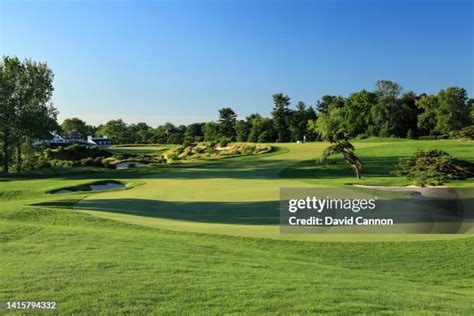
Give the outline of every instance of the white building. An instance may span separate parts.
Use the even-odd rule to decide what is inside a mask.
[[[109,147],[113,144],[112,143],[107,137],[108,136],[98,137],[88,136],[87,143],[90,145],[99,146],[97,147],[105,148]]]

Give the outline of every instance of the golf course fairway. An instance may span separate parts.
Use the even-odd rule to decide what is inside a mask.
[[[106,192],[101,194],[88,196],[76,204],[74,208],[95,216],[156,228],[192,232],[278,239],[328,241],[372,241],[421,240],[463,238],[470,235],[414,234],[410,235],[404,234],[381,235],[351,234],[326,235],[322,234],[280,234],[278,223],[279,191],[281,187],[346,187],[356,183],[377,183],[399,185],[409,184],[408,180],[391,177],[389,173],[398,159],[401,150],[393,152],[393,139],[379,142],[359,142],[356,146],[358,153],[372,163],[366,164],[367,176],[362,182],[355,179],[349,167],[342,160],[333,165],[321,165],[318,160],[327,143],[286,144],[272,144],[274,150],[272,154],[225,159],[210,162],[178,165],[172,168],[148,170],[149,174],[139,176],[142,184],[130,190]],[[447,140],[446,145],[453,154],[469,159],[466,143]],[[404,155],[412,153],[420,146],[428,148],[432,145],[428,142],[416,142],[404,141]],[[372,162],[371,155],[378,153],[379,159]],[[330,172],[338,177],[332,178],[328,176]]]
[[[287,144],[271,144],[275,150],[266,154],[207,161],[198,161],[119,170],[93,169],[52,170],[37,174],[7,177],[0,179],[0,271],[1,297],[10,300],[57,300],[61,314],[99,314],[105,310],[110,314],[234,314],[245,309],[247,314],[435,314],[473,314],[474,301],[474,239],[468,234],[338,235],[322,234],[279,235],[278,211],[279,187],[346,187],[356,183],[367,185],[408,185],[409,181],[389,174],[398,158],[411,154],[419,148],[439,148],[458,158],[474,161],[472,142],[452,140],[422,141],[381,139],[354,142],[356,152],[364,162],[366,177],[358,181],[343,160],[327,165],[316,163],[327,143]],[[64,194],[50,194],[56,190],[69,187],[85,187],[97,181],[114,181],[126,184],[126,188],[101,191],[81,191]],[[449,182],[452,187],[474,187],[474,181]]]

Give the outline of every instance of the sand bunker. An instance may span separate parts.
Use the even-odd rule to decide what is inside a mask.
[[[116,183],[110,182],[111,183],[99,184],[93,185],[95,184],[90,185],[90,189],[93,191],[96,191],[109,190],[124,187],[125,187],[125,185],[120,183]]]
[[[127,162],[122,162],[115,165],[116,169],[126,169],[136,167],[142,167],[147,165],[140,163],[132,161],[125,161]]]
[[[456,196],[455,191],[444,186],[430,186],[422,187],[413,185],[401,187],[395,186],[376,186],[362,185],[354,184],[355,187],[366,188],[384,191],[397,192],[412,192],[412,198],[418,199],[429,198],[452,198]]]
[[[74,192],[73,190],[63,189],[53,192],[53,194],[62,194]]]
[[[71,187],[55,190],[48,193],[57,194],[64,194],[78,192],[100,191],[109,190],[126,187],[126,185],[122,183],[118,182],[110,181],[100,181],[102,182],[98,182],[90,184],[82,185],[74,187]]]

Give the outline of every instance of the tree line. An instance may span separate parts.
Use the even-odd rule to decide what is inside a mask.
[[[256,113],[239,120],[236,113],[231,107],[220,108],[216,121],[179,125],[168,123],[155,127],[150,126],[146,123],[128,124],[121,119],[113,120],[98,126],[89,125],[79,118],[68,118],[60,126],[57,121],[58,112],[51,102],[53,90],[53,73],[47,64],[5,56],[0,63],[0,141],[3,172],[7,173],[12,162],[17,170],[21,170],[23,164],[28,163],[28,159],[34,140],[47,136],[50,132],[55,131],[64,136],[77,137],[86,139],[88,135],[107,136],[116,144],[184,144],[202,141],[217,142],[239,141],[244,142],[285,142],[330,140],[360,138],[375,136],[384,137],[456,137],[460,131],[467,128],[472,136],[474,120],[474,99],[469,99],[465,89],[458,87],[449,87],[436,94],[417,94],[411,91],[403,92],[400,85],[391,81],[378,81],[373,91],[363,90],[353,93],[346,97],[335,95],[325,95],[311,107],[300,101],[292,106],[290,97],[282,93],[273,94],[272,99],[274,106],[270,116],[263,116]]]
[[[275,94],[273,97],[275,101],[275,107],[272,117],[264,117],[257,113],[249,115],[245,119],[237,120],[237,114],[229,107],[224,107],[218,111],[218,118],[216,122],[195,123],[187,125],[175,125],[169,122],[154,128],[145,123],[129,124],[120,119],[110,121],[102,125],[96,126],[87,125],[84,121],[78,118],[67,119],[60,125],[61,133],[68,136],[85,138],[89,135],[106,136],[116,144],[148,144],[152,143],[163,144],[181,144],[189,142],[209,141],[214,142],[230,141],[249,142],[286,142],[294,140],[316,140],[317,134],[308,130],[308,122],[315,120],[317,116],[315,110],[311,107],[306,106],[302,101],[298,103],[295,110],[289,110],[290,98],[281,94]]]
[[[410,91],[403,93],[399,84],[391,81],[377,81],[374,91],[363,90],[351,94],[347,97],[332,95],[325,95],[314,106],[308,106],[302,101],[297,102],[295,107],[291,108],[291,98],[281,93],[272,95],[274,107],[270,117],[265,117],[257,113],[252,114],[243,119],[238,119],[234,110],[229,107],[220,108],[217,121],[177,126],[169,123],[153,128],[145,123],[127,124],[121,119],[109,121],[105,124],[94,127],[77,118],[65,120],[61,126],[64,133],[69,135],[78,134],[84,137],[88,134],[107,135],[114,143],[144,143],[181,144],[186,142],[207,141],[281,142],[310,141],[373,137],[426,138],[440,138],[455,137],[459,131],[474,124],[474,99],[469,99],[465,89],[458,87],[449,87],[440,91],[436,95],[420,94]]]

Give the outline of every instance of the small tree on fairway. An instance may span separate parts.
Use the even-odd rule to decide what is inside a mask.
[[[326,161],[329,156],[338,154],[342,154],[344,159],[350,166],[354,171],[356,175],[357,179],[361,179],[363,172],[363,166],[362,162],[354,153],[355,149],[351,143],[346,140],[342,140],[335,143],[326,148],[323,152],[322,161]]]

